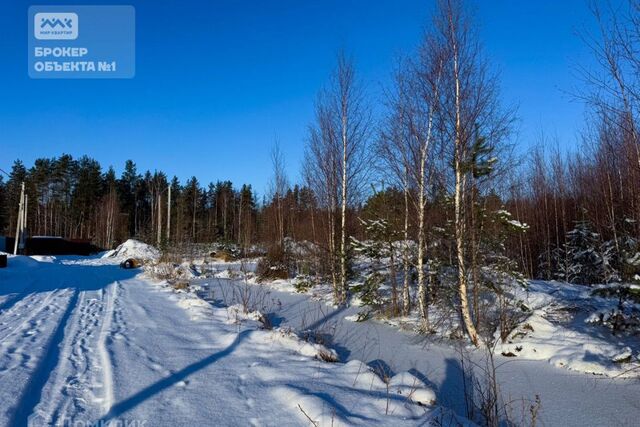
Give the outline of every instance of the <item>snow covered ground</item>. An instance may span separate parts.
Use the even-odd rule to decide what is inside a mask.
[[[550,426],[634,426],[640,416],[640,403],[636,400],[640,393],[640,383],[637,378],[624,378],[617,376],[622,366],[611,359],[630,345],[634,349],[633,336],[613,341],[605,332],[585,323],[586,311],[577,311],[580,315],[570,322],[560,318],[559,313],[568,313],[563,307],[584,307],[589,303],[603,308],[607,303],[589,298],[589,291],[580,286],[568,286],[559,292],[555,283],[533,282],[526,300],[532,309],[532,317],[522,324],[543,317],[551,326],[545,328],[536,323],[526,336],[518,335],[498,350],[496,358],[497,372],[503,397],[516,402],[513,415],[517,417],[521,399],[532,400],[537,395],[541,398],[540,424]],[[232,304],[252,291],[254,303],[260,305],[274,324],[282,328],[324,336],[327,344],[336,349],[342,361],[360,360],[380,371],[392,374],[408,370],[423,380],[435,391],[438,402],[461,414],[465,413],[463,374],[458,350],[452,344],[432,342],[412,332],[377,321],[352,322],[360,307],[336,308],[327,303],[325,292],[296,293],[291,281],[280,281],[259,285],[251,280],[247,284],[239,279],[228,279],[229,273],[221,273],[217,277],[196,279],[202,295],[212,302]],[[471,362],[483,366],[483,353],[468,348],[462,349]],[[514,351],[518,357],[500,356],[501,351]],[[515,346],[523,347],[517,352]],[[596,359],[593,354],[602,355]]]
[[[0,425],[87,425],[101,422],[105,425],[168,425],[401,425],[452,424],[465,423],[449,411],[431,404],[436,395],[423,379],[402,371],[385,382],[361,361],[353,360],[346,364],[324,362],[320,354],[325,348],[319,344],[306,342],[284,329],[264,330],[256,313],[245,313],[240,309],[212,305],[190,293],[176,291],[165,283],[155,282],[137,271],[118,268],[119,256],[109,257],[9,257],[9,268],[0,270]]]
[[[617,378],[640,378],[640,343],[632,330],[615,334],[599,320],[617,311],[618,301],[616,297],[606,298],[593,295],[594,290],[599,288],[549,281],[530,281],[526,290],[518,288],[516,298],[530,310],[530,314],[510,333],[505,343],[501,343],[497,335],[495,351],[509,358],[546,361],[555,366],[580,372]],[[229,269],[221,263],[215,265],[213,277],[220,279],[238,279],[252,285],[258,285],[280,293],[298,294],[297,278],[258,282],[252,273],[245,275],[238,273],[238,263],[229,264]],[[421,323],[418,314],[415,309],[410,315],[393,318],[380,318],[375,320],[402,330],[416,331]],[[332,288],[327,284],[315,284],[301,293],[317,301],[322,301],[330,307],[333,303]],[[355,322],[361,317],[360,313],[367,310],[356,296],[349,301],[350,314],[340,317]],[[440,336],[447,336],[456,324],[440,324]],[[640,304],[627,303],[633,310],[640,311]],[[244,270],[253,272],[251,264],[243,264]],[[439,314],[432,309],[431,319],[437,318]]]
[[[555,366],[586,373],[619,378],[640,378],[640,344],[635,333],[614,333],[607,327],[597,324],[595,320],[616,310],[618,303],[617,298],[605,298],[594,296],[592,287],[563,283],[539,281],[531,281],[527,293],[522,295],[522,299],[533,312],[509,336],[506,343],[498,345],[497,350],[505,355],[522,359],[547,361]]]

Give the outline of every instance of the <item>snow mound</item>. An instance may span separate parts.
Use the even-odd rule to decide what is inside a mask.
[[[430,405],[434,405],[436,401],[436,397],[435,392],[431,389],[421,380],[409,372],[402,372],[392,377],[389,381],[389,386],[390,392],[400,396],[403,396],[414,402],[425,406]]]
[[[146,273],[152,277],[164,280],[169,280],[173,281],[177,280],[184,281],[188,281],[197,277],[200,275],[194,267],[186,261],[180,265],[166,262],[162,262],[145,266]]]
[[[54,263],[58,260],[55,256],[43,255],[35,255],[30,257],[35,260],[35,261],[47,263]]]
[[[277,328],[273,332],[274,341],[278,342],[284,346],[304,356],[307,356],[312,358],[329,362],[337,362],[339,359],[336,351],[328,348],[320,344],[303,340],[297,335],[290,330]]]
[[[378,391],[388,394],[396,400],[401,401],[410,401],[423,406],[431,406],[436,404],[436,393],[430,388],[420,379],[408,371],[401,372],[392,377],[382,378],[369,366],[358,360],[353,360],[342,366],[342,371],[346,374],[355,378],[353,383],[354,387]]]
[[[188,313],[188,316],[193,320],[199,320],[210,319],[212,316],[212,308],[210,304],[203,300],[195,296],[190,294],[183,293],[178,297],[176,299],[177,305]]]
[[[160,251],[155,247],[134,239],[130,239],[119,245],[115,250],[107,252],[103,256],[103,258],[109,257],[114,258],[120,258],[124,259],[129,258],[134,258],[146,261],[157,261],[160,257]]]
[[[235,304],[227,308],[229,319],[228,323],[232,323],[233,324],[247,322],[247,321],[252,322],[260,323],[264,324],[264,318],[263,314],[258,311],[246,311],[243,305],[239,304]]]
[[[554,366],[561,367],[580,372],[613,377],[636,377],[640,364],[636,361],[631,360],[632,352],[628,347],[622,346],[616,341],[605,340],[591,334],[550,321],[548,309],[535,310],[532,315],[509,335],[506,342],[497,346],[497,350],[507,357],[518,357],[531,360],[546,360]]]
[[[40,264],[38,260],[33,258],[33,257],[17,255],[18,256],[8,255],[8,268],[31,268],[38,267]]]
[[[349,408],[358,408],[358,411],[369,416],[355,418],[352,412],[331,410],[322,394],[310,392],[296,384],[285,384],[278,387],[274,394],[280,403],[289,407],[292,414],[298,414],[302,423],[313,419],[313,425],[332,426],[363,425],[373,425],[375,421],[383,421],[385,416],[393,415],[396,422],[388,425],[400,425],[399,419],[406,423],[409,419],[419,420],[419,425],[460,426],[470,426],[472,423],[459,417],[447,410],[435,406],[435,393],[416,377],[406,371],[393,377],[386,383],[367,365],[357,359],[344,364],[325,364],[327,372],[318,372],[316,381],[324,381],[352,391],[370,396],[370,398],[362,398],[351,400]]]

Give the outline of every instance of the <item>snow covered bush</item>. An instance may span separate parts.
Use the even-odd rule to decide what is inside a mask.
[[[611,329],[614,334],[624,332],[635,333],[640,332],[640,286],[636,285],[609,285],[599,287],[592,291],[592,295],[597,297],[617,300],[617,305],[613,307],[600,309],[592,313],[585,321],[591,324],[598,324],[603,325]]]
[[[367,240],[361,241],[351,236],[351,246],[355,255],[361,259],[361,264],[364,268],[362,272],[363,282],[351,287],[352,292],[356,293],[363,304],[369,307],[374,311],[379,312],[388,307],[387,313],[395,317],[399,312],[399,302],[397,278],[396,258],[394,242],[398,236],[387,221],[383,219],[364,220],[360,218],[360,223],[364,227]],[[384,294],[380,291],[389,282],[390,292]]]
[[[552,277],[558,280],[576,284],[586,285],[615,283],[619,282],[630,283],[640,281],[640,245],[637,239],[633,237],[633,221],[627,219],[619,232],[617,239],[602,241],[601,236],[592,230],[592,224],[587,220],[576,221],[574,228],[566,234],[566,240],[563,246],[554,248],[550,253],[550,259],[546,258],[543,253],[540,260],[539,267],[542,279],[549,279],[545,272],[550,272]]]
[[[602,257],[599,250],[599,242],[600,238],[599,234],[592,231],[590,222],[587,220],[576,221],[574,229],[568,232],[565,248],[570,267],[566,280],[571,283],[578,284],[592,284],[600,282],[602,277]]]
[[[286,252],[282,247],[276,245],[270,248],[266,256],[260,259],[257,266],[256,272],[258,276],[259,280],[270,280],[287,279],[291,276],[289,275],[288,258]]]
[[[313,281],[312,281],[311,277],[304,275],[298,275],[293,282],[293,285],[296,291],[300,293],[304,293],[310,290],[314,285]]]

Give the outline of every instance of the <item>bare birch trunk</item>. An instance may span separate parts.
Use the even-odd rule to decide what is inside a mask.
[[[453,19],[450,19],[451,40],[453,45],[453,54],[455,93],[455,156],[454,160],[455,172],[455,225],[456,245],[458,268],[458,281],[461,316],[468,335],[474,345],[479,346],[479,341],[476,329],[472,320],[468,301],[467,288],[467,277],[464,244],[465,237],[464,198],[464,193],[465,179],[463,171],[463,162],[465,153],[463,148],[461,114],[460,82],[459,69],[458,47],[453,23]]]
[[[426,138],[420,149],[420,160],[419,191],[418,216],[419,220],[418,243],[418,297],[422,324],[425,331],[429,329],[428,301],[424,270],[424,263],[426,243],[425,225],[426,195],[426,165],[432,134],[434,111],[433,102],[429,107],[429,113]],[[434,99],[438,98],[438,88],[439,76],[436,80],[435,95]]]
[[[162,212],[161,195],[158,195],[157,202],[157,245],[160,246],[162,237],[161,235],[162,233]]]
[[[403,236],[404,240],[403,245],[403,271],[404,275],[403,280],[403,313],[405,316],[409,314],[411,309],[410,288],[410,265],[408,241],[409,241],[409,193],[408,174],[407,167],[405,167],[404,196],[404,225]]]
[[[168,188],[168,192],[167,213],[167,219],[166,232],[166,236],[167,242],[168,242],[170,238],[171,222],[171,186],[169,186]]]
[[[342,155],[342,183],[341,206],[341,264],[340,303],[345,304],[348,297],[347,278],[347,255],[346,226],[347,204],[347,147],[347,124],[346,99],[343,99],[342,112],[342,146],[343,150]]]

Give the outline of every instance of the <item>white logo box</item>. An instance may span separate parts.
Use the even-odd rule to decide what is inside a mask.
[[[79,22],[77,13],[36,13],[34,17],[34,35],[37,40],[73,40],[77,39],[79,30]]]

